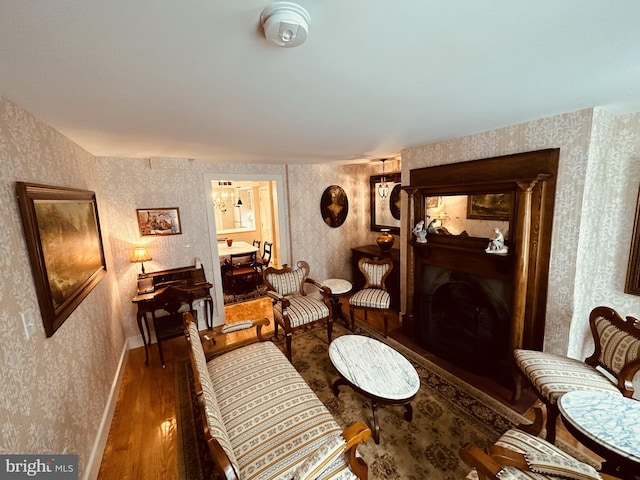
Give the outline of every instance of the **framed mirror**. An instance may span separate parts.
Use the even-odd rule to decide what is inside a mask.
[[[400,225],[401,211],[400,207],[401,177],[401,173],[392,173],[384,176],[388,189],[388,195],[384,198],[380,196],[379,191],[383,177],[382,175],[370,176],[370,229],[373,231],[380,231],[383,229],[389,229],[390,233],[398,235],[400,232]]]
[[[640,296],[640,193],[639,191],[637,204],[633,231],[632,236],[625,287],[625,293]]]

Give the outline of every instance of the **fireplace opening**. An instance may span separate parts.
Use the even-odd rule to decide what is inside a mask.
[[[500,377],[508,351],[508,339],[511,297],[510,289],[507,282],[481,276],[430,266],[426,270],[419,305],[420,342],[423,347],[442,358],[467,370],[476,374]]]

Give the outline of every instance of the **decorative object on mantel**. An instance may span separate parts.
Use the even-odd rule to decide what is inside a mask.
[[[505,244],[504,237],[500,229],[496,227],[495,229],[496,237],[490,241],[485,251],[485,252],[489,254],[493,254],[506,255],[508,252],[508,248]]]
[[[141,263],[142,270],[141,272],[143,276],[145,274],[144,263],[146,261],[151,261],[152,257],[151,256],[145,247],[136,247],[130,260],[132,264],[133,263]]]
[[[395,241],[395,237],[389,233],[389,229],[382,229],[380,233],[376,239],[376,243],[377,243],[383,253],[388,252],[392,247]]]
[[[321,198],[320,210],[325,223],[332,228],[340,227],[346,219],[348,212],[348,199],[344,190],[339,185],[333,185],[326,188]]]
[[[419,243],[427,243],[427,238],[426,240],[427,233],[424,220],[420,220],[413,228],[413,232],[416,236],[416,242]]]

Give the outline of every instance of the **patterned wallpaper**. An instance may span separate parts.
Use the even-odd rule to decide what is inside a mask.
[[[213,277],[203,177],[208,174],[264,173],[282,175],[286,180],[286,213],[290,221],[285,236],[290,237],[292,260],[308,260],[313,278],[350,277],[350,247],[375,243],[377,233],[369,231],[369,176],[382,173],[378,165],[256,165],[216,163],[185,159],[95,158],[11,102],[0,99],[0,192],[3,200],[0,254],[3,276],[0,286],[0,348],[2,352],[0,411],[2,430],[0,451],[6,453],[78,452],[81,471],[86,468],[126,338],[138,338],[132,299],[139,266],[128,262],[134,245],[148,243],[154,259],[145,266],[149,271],[191,264],[196,256],[204,263],[208,279]],[[571,113],[403,151],[402,172],[406,183],[410,169],[546,148],[562,148],[552,249],[545,346],[548,350],[580,357],[589,352],[586,314],[597,304],[611,305],[623,314],[640,314],[640,297],[622,294],[640,171],[640,114],[615,117],[597,109]],[[45,339],[14,193],[14,182],[18,180],[96,190],[107,258],[108,274],[51,339]],[[143,240],[139,237],[135,208],[179,206],[184,234]],[[323,222],[319,204],[323,190],[334,183],[343,187],[349,198],[349,216],[340,228],[330,228]],[[33,312],[38,330],[29,342],[25,338],[19,312]],[[401,170],[399,161],[386,163],[386,173]]]
[[[2,276],[0,283],[0,350],[2,354],[0,409],[0,453],[34,453],[78,453],[81,475],[87,466],[125,342],[121,324],[116,282],[108,236],[104,236],[108,273],[51,338],[45,337],[15,195],[15,181],[23,181],[91,190],[96,192],[100,215],[104,210],[104,195],[99,185],[94,157],[14,104],[0,98],[0,202],[4,206],[0,211],[0,261]],[[30,340],[26,340],[20,312],[31,312],[35,318],[36,331]]]
[[[556,197],[550,266],[545,349],[552,352],[583,358],[592,352],[587,324],[589,311],[597,305],[608,305],[618,310],[621,315],[640,315],[640,298],[623,293],[638,186],[640,143],[640,114],[616,117],[597,109],[560,115],[438,143],[407,149],[402,152],[402,177],[407,180],[411,169],[549,148],[560,148],[560,161]],[[407,240],[403,232],[403,244]]]

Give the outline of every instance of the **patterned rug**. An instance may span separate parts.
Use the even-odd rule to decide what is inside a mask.
[[[481,447],[494,442],[503,432],[524,420],[522,416],[480,391],[457,379],[444,370],[391,339],[385,339],[376,332],[362,325],[357,325],[355,333],[376,338],[387,343],[411,361],[421,378],[421,388],[412,403],[414,411],[412,423],[404,421],[404,407],[385,406],[378,408],[380,430],[380,444],[376,445],[372,438],[358,449],[369,466],[369,478],[373,480],[405,479],[410,480],[458,480],[464,478],[469,469],[459,458],[458,451],[465,442],[472,442]],[[329,361],[326,328],[317,327],[305,332],[299,332],[293,335],[293,364],[343,428],[360,420],[372,427],[371,403],[348,387],[341,387],[337,399],[330,388],[339,375]],[[214,478],[205,446],[200,445],[200,463],[196,468],[185,466],[185,480]],[[188,408],[178,407],[178,427],[196,428],[196,438],[203,429],[198,418],[181,420]],[[352,333],[341,325],[334,323],[334,337]],[[180,405],[191,395],[179,393],[178,401]],[[179,389],[190,383],[177,380]],[[194,451],[193,444],[184,443],[183,447]],[[274,342],[283,350],[283,339]],[[180,434],[183,439],[193,435]],[[192,453],[181,457],[195,457]]]

